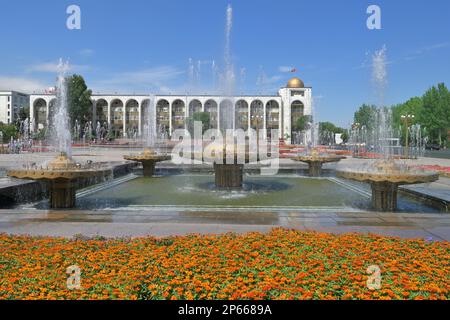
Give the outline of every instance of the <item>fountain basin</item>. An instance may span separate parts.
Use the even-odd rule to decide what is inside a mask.
[[[177,173],[159,177],[150,178],[129,176],[133,179],[125,179],[119,183],[112,181],[89,191],[84,191],[77,200],[77,204],[80,214],[85,214],[86,210],[93,210],[104,215],[105,219],[116,219],[109,215],[118,212],[132,211],[138,216],[144,211],[156,212],[159,220],[166,221],[166,212],[177,212],[188,215],[194,212],[206,214],[220,210],[230,215],[241,212],[283,212],[287,214],[291,212],[320,212],[326,215],[327,212],[359,212],[371,209],[370,194],[370,189],[368,185],[361,183],[352,183],[331,177],[325,178],[312,178],[299,176],[295,173],[272,176],[264,176],[248,174],[242,184],[242,188],[230,190],[216,187],[213,174],[202,174]],[[402,212],[431,213],[436,213],[441,211],[408,195],[400,193],[398,210]],[[42,202],[35,205],[37,209],[44,209],[48,207],[47,203]]]
[[[375,210],[382,211],[396,211],[397,207],[397,200],[398,186],[403,185],[412,184],[429,183],[439,179],[439,174],[435,172],[411,169],[406,167],[404,168],[398,165],[392,160],[381,160],[376,162],[373,166],[366,169],[341,169],[337,171],[337,176],[348,179],[357,181],[370,183],[372,191],[372,205]]]

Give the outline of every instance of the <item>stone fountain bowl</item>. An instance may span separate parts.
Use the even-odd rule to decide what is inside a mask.
[[[366,169],[354,169],[350,168],[346,169],[340,169],[336,171],[337,176],[348,179],[364,182],[385,182],[399,184],[410,184],[429,183],[439,179],[439,175],[437,172],[414,169],[407,167],[402,167],[398,165],[393,161],[389,160],[383,160],[381,161],[377,161],[373,166]]]
[[[323,155],[303,155],[299,156],[293,156],[288,158],[295,161],[306,162],[304,163],[316,162],[329,163],[333,162],[337,162],[341,160],[346,159],[347,158],[343,156]]]
[[[95,176],[100,176],[109,174],[112,170],[110,168],[91,165],[83,166],[80,164],[76,163],[65,154],[61,153],[56,159],[50,162],[46,168],[33,168],[15,169],[7,171],[7,175],[13,178],[35,180],[74,180],[80,178],[89,178]]]
[[[313,149],[310,153],[302,155],[289,157],[293,160],[308,163],[319,162],[324,163],[337,162],[347,158],[344,156],[337,155],[323,154],[319,153],[319,151],[315,149]]]
[[[193,160],[200,160],[204,162],[214,163],[217,160],[216,155],[222,155],[223,160],[223,164],[227,164],[231,158],[235,163],[239,160],[243,160],[242,164],[246,164],[252,162],[250,160],[259,161],[260,159],[258,152],[250,152],[246,147],[242,149],[242,145],[240,147],[235,146],[234,150],[229,150],[225,147],[220,146],[212,147],[208,147],[208,157],[205,157],[204,150],[202,152],[198,152],[194,151],[187,154],[183,154],[179,156],[186,158],[189,158]],[[246,151],[240,151],[244,149]]]
[[[145,149],[143,153],[136,155],[130,155],[124,156],[125,161],[126,160],[135,161],[152,161],[159,162],[169,160],[171,160],[172,157],[169,155],[164,155],[156,153],[154,150],[148,148],[146,149]]]

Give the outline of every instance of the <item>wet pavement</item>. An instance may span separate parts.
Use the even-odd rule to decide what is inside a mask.
[[[166,210],[160,211],[156,208],[140,211],[56,211],[34,210],[0,210],[0,233],[42,236],[72,237],[76,235],[114,237],[132,237],[153,236],[158,237],[190,234],[194,233],[205,234],[214,234],[232,232],[238,233],[253,232],[267,232],[276,227],[281,227],[307,231],[314,231],[340,234],[345,233],[369,233],[406,238],[420,238],[437,241],[450,241],[450,214],[426,214],[363,212],[334,212],[330,211],[318,212],[235,212],[231,210],[222,212],[213,212]]]

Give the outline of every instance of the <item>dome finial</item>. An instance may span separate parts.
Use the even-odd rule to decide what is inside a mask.
[[[297,77],[293,77],[288,81],[287,86],[289,88],[304,88],[304,83],[301,79]]]

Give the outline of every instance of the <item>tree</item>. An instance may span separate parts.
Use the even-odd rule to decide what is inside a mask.
[[[14,140],[16,137],[17,139],[18,132],[17,127],[13,124],[3,124],[1,121],[0,123],[0,132],[2,132],[2,139],[1,143],[9,143],[11,139],[12,136]]]
[[[294,130],[295,129],[298,131],[302,132],[308,130],[311,122],[312,122],[312,116],[308,115],[304,115],[300,117],[296,121]]]
[[[423,108],[420,117],[420,123],[426,128],[430,135],[430,142],[437,143],[440,145],[444,145],[448,139],[447,134],[450,127],[450,92],[442,82],[435,87],[435,85],[427,91],[422,98],[423,102]]]
[[[30,108],[28,105],[27,107],[21,108],[20,107],[19,113],[19,117],[21,121],[23,121],[30,118]]]
[[[374,125],[377,113],[377,108],[373,105],[369,105],[363,104],[359,109],[359,110],[355,112],[354,117],[354,123],[358,123],[360,128],[364,126],[369,130],[373,129],[373,125]]]
[[[348,130],[344,130],[344,132],[342,134],[341,138],[343,142],[343,143],[347,143],[348,142],[350,137],[349,136]]]
[[[394,128],[399,128],[401,134],[400,138],[403,145],[405,144],[405,135],[406,133],[405,128],[405,124],[402,120],[401,115],[414,115],[414,118],[409,122],[409,126],[417,123],[420,124],[421,122],[421,116],[423,112],[423,101],[421,97],[415,97],[410,99],[404,103],[396,105],[392,107],[392,119]]]
[[[67,87],[68,99],[69,113],[71,126],[73,129],[76,119],[80,124],[83,129],[86,123],[92,119],[92,106],[91,97],[92,91],[88,89],[88,88],[83,77],[79,75],[72,75],[66,79]]]
[[[319,124],[319,143],[322,144],[334,144],[335,142],[335,135],[338,134],[342,134],[346,133],[346,130],[337,126],[330,122],[322,122],[320,123]],[[347,141],[348,139],[348,133],[347,135]],[[342,137],[341,138],[344,140]]]

